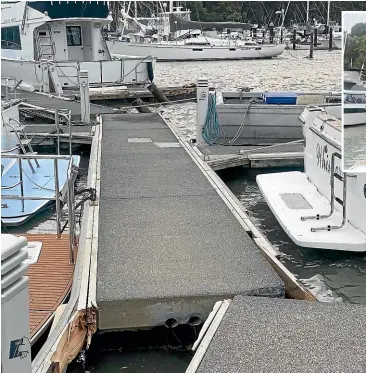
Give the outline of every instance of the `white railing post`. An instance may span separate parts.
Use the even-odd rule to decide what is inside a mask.
[[[86,70],[81,70],[79,75],[80,79],[80,89],[81,111],[81,121],[84,123],[90,123],[90,103],[89,90],[88,71]]]
[[[46,59],[41,59],[41,63],[40,63],[42,75],[42,88],[44,93],[50,93],[49,73],[48,67],[48,63]]]
[[[204,125],[207,116],[208,104],[209,87],[208,86],[208,78],[203,77],[197,80],[197,108],[196,137],[196,141],[197,145],[202,145],[204,142],[202,135],[202,129]]]

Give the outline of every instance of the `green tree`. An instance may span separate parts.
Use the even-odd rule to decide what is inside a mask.
[[[358,23],[354,25],[351,30],[351,36],[361,36],[366,35],[366,23]]]

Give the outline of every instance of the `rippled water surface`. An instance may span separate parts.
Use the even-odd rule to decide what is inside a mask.
[[[270,60],[230,61],[167,62],[157,63],[155,71],[155,82],[161,86],[177,86],[196,82],[202,76],[208,77],[209,85],[221,91],[229,91],[236,90],[240,87],[249,87],[256,91],[341,91],[341,53],[337,51],[330,52],[326,51],[319,51],[314,54],[314,59],[309,60],[307,51],[285,51],[281,57]],[[162,109],[164,116],[175,122],[187,137],[195,137],[196,106],[194,102],[167,106]]]
[[[260,192],[255,180],[256,175],[265,171],[245,171],[232,173],[225,182],[247,209],[251,218],[267,237],[270,241],[281,253],[281,261],[322,301],[343,301],[354,303],[366,304],[366,254],[357,254],[344,252],[320,250],[300,247],[292,242],[277,221]],[[264,172],[286,172],[283,170],[268,170]]]
[[[359,125],[361,126],[346,127],[344,134],[344,161],[345,169],[349,168],[359,161],[366,161],[366,125]]]

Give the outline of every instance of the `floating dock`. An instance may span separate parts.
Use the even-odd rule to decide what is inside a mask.
[[[304,159],[303,142],[289,144],[282,144],[274,146],[241,146],[235,145],[231,146],[225,145],[199,145],[195,148],[198,155],[215,171],[235,167],[256,168],[279,167],[296,167],[303,166]]]
[[[360,305],[333,303],[311,302],[295,300],[237,296],[230,304],[217,312],[200,343],[186,373],[196,373],[296,372],[316,373],[321,372],[340,372],[345,373],[364,372],[366,368],[366,336],[362,327],[366,322],[365,306]]]
[[[284,295],[284,285],[238,220],[207,176],[204,169],[187,151],[159,114],[143,114],[103,115],[100,136],[101,146],[99,220],[96,299],[99,311],[98,326],[101,331],[145,328],[163,325],[173,327],[179,324],[198,323],[206,319],[216,301],[242,294],[270,297],[280,297]]]

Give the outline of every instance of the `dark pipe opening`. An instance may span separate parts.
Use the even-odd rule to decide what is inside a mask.
[[[171,318],[167,320],[166,319],[165,326],[170,329],[173,328],[174,328],[178,326],[178,323],[176,319],[172,318]]]

